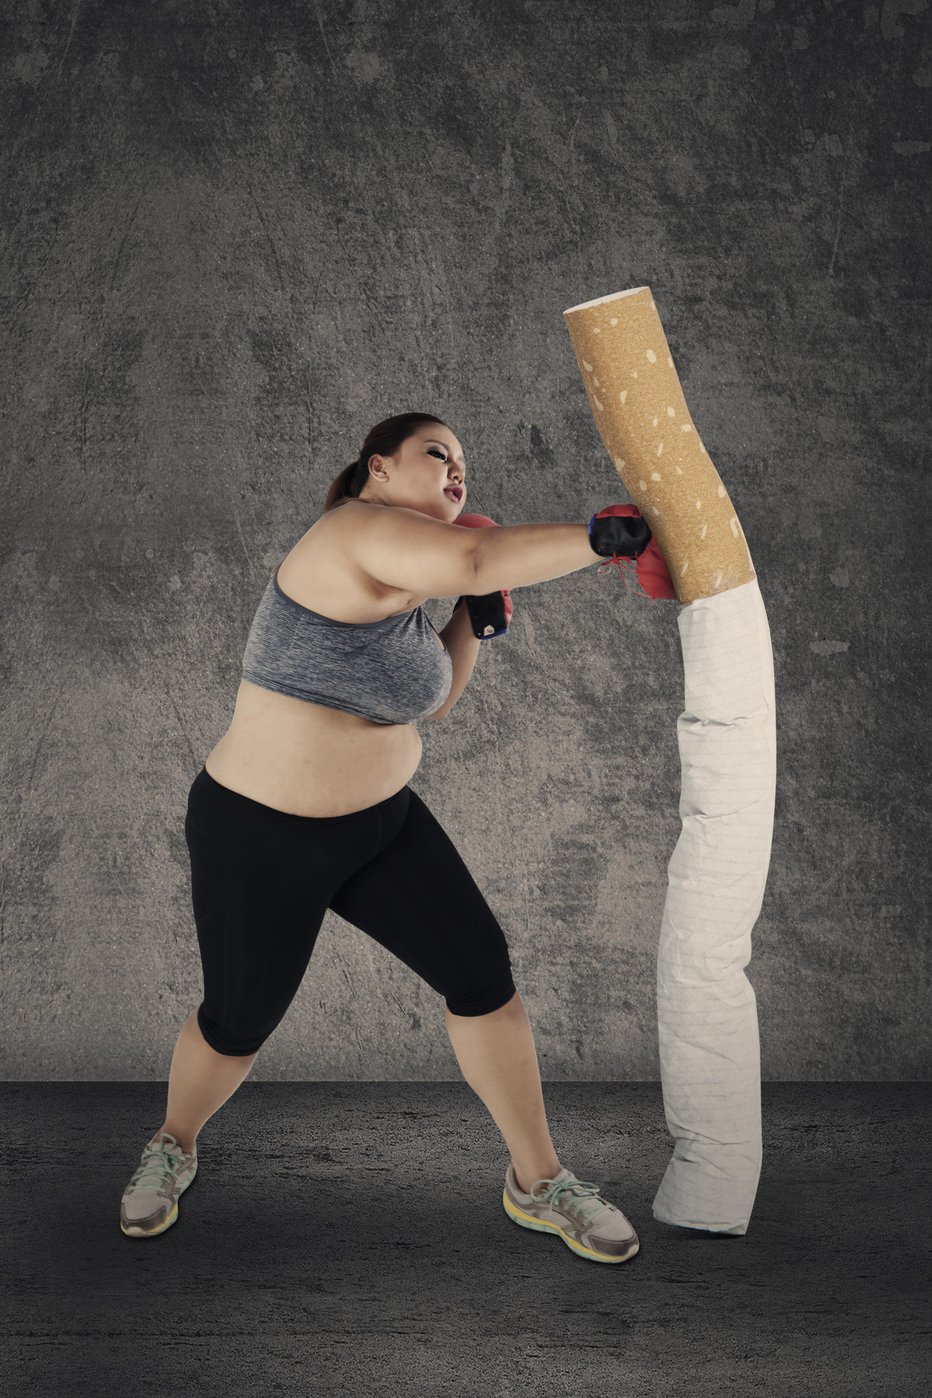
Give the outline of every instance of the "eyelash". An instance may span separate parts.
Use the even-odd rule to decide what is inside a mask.
[[[426,450],[431,454],[440,452],[444,449],[438,448],[430,448]],[[442,458],[445,463],[447,458],[445,455]]]

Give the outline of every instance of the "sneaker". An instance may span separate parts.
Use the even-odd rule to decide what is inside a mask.
[[[535,1181],[529,1194],[518,1188],[513,1161],[507,1169],[502,1202],[506,1212],[513,1221],[525,1228],[556,1233],[573,1251],[590,1260],[611,1263],[623,1262],[638,1253],[639,1241],[636,1232],[622,1212],[598,1193],[598,1184],[579,1179],[565,1167],[554,1178]]]
[[[151,1236],[162,1232],[177,1220],[178,1212],[178,1197],[192,1183],[197,1171],[197,1151],[183,1152],[172,1134],[163,1131],[158,1133],[149,1141],[142,1154],[141,1162],[125,1189],[121,1203],[120,1227],[124,1234],[135,1237]]]

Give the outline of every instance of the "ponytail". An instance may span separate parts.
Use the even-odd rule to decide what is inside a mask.
[[[360,468],[361,463],[358,458],[339,474],[332,484],[327,495],[323,510],[324,514],[344,499],[357,497],[365,482],[365,478]]]

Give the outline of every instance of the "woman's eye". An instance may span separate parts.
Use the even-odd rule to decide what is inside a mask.
[[[436,454],[440,453],[442,449],[437,449],[433,448],[428,450],[430,454]],[[441,455],[442,460],[446,461],[446,455]]]

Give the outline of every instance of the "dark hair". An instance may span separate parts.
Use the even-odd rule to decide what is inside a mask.
[[[342,471],[332,484],[328,492],[323,512],[327,512],[345,498],[357,498],[369,479],[368,463],[372,454],[393,455],[401,444],[422,424],[431,423],[447,426],[440,418],[426,413],[410,412],[390,417],[380,422],[369,431],[357,459]]]

